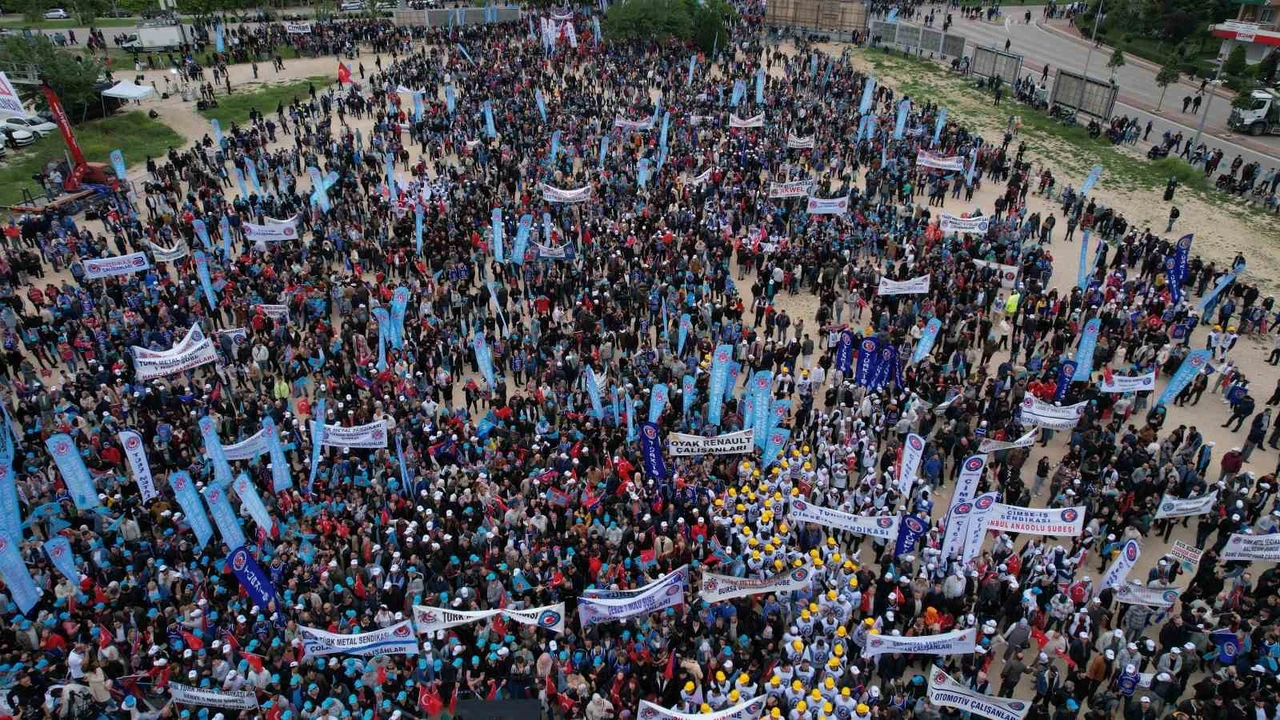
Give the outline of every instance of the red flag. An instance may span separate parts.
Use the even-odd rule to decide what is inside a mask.
[[[105,625],[99,625],[99,632],[98,643],[100,649],[104,649],[111,645],[114,641],[113,636]]]
[[[455,683],[451,697],[448,706],[450,716],[456,716],[457,710],[458,692],[460,683]]]
[[[496,699],[498,690],[498,685],[496,680],[490,680],[490,688],[486,696],[486,701],[492,701]]]
[[[361,576],[357,576],[354,584],[353,591],[356,596],[361,599],[364,599],[366,595],[366,589]]]
[[[181,635],[184,641],[190,649],[197,651],[203,649],[204,645],[202,640],[186,630],[182,630]]]
[[[674,651],[670,651],[666,667],[663,673],[663,677],[668,680],[673,680],[675,675],[676,657]]]
[[[337,76],[340,85],[344,84],[351,83],[351,71],[344,63],[340,62],[339,64]]]
[[[246,658],[247,662],[254,672],[261,672],[263,668],[263,660],[261,656],[243,651],[242,655]]]
[[[425,685],[420,686],[419,699],[419,707],[429,716],[438,716],[443,709],[443,701],[438,692],[433,686],[430,690]]]
[[[1031,636],[1042,650],[1049,642],[1049,640],[1044,632],[1038,628],[1033,628],[1031,631]]]

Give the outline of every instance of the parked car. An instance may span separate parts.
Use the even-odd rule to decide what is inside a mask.
[[[27,116],[12,116],[0,118],[0,127],[29,132],[38,137],[43,137],[58,130],[54,123],[34,115]]]
[[[346,0],[340,4],[340,10],[343,12],[357,12],[363,10],[365,6],[365,4],[359,0]]]
[[[16,148],[30,145],[36,141],[36,136],[32,133],[28,131],[15,129],[5,126],[0,126],[0,135],[3,135],[5,144]]]
[[[70,14],[65,9],[59,8],[55,8],[44,12],[43,18],[49,20],[61,20],[70,19]]]

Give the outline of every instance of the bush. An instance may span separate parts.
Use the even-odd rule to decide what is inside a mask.
[[[611,6],[605,15],[604,30],[610,39],[629,40],[694,42],[705,51],[711,51],[714,47],[727,45],[728,39],[726,24],[733,18],[735,11],[723,0],[707,0],[704,4],[693,0],[630,0]]]

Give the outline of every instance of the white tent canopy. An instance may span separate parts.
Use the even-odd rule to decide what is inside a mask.
[[[138,101],[148,97],[154,93],[154,89],[150,87],[141,85],[128,81],[120,81],[112,87],[102,92],[103,96],[127,100]]]

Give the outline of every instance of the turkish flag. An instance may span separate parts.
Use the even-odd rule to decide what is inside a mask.
[[[183,639],[190,649],[197,651],[203,649],[204,645],[203,641],[190,632],[185,630],[180,632]]]
[[[438,692],[434,687],[429,690],[426,686],[420,686],[419,699],[418,703],[420,708],[429,716],[438,716],[443,709],[443,701]]]
[[[111,645],[114,641],[112,634],[109,631],[105,625],[99,625],[99,634],[98,641],[100,649],[104,649]]]
[[[351,82],[351,71],[345,64],[340,62],[337,75],[339,84],[346,84]]]
[[[458,691],[460,683],[455,683],[448,707],[450,716],[456,716],[457,712]]]
[[[1050,642],[1046,634],[1038,628],[1033,628],[1030,634],[1032,638],[1039,646],[1042,649]]]

